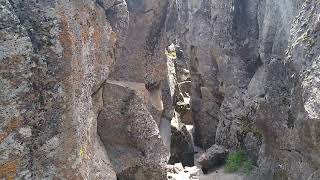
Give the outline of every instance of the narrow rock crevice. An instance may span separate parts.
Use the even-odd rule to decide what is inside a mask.
[[[56,179],[161,180],[222,179],[277,180],[281,179],[300,180],[319,180],[320,150],[319,144],[320,134],[319,64],[320,34],[320,2],[316,0],[183,0],[86,0],[76,1],[62,0],[56,1],[22,0],[0,0],[0,179]],[[226,173],[230,159],[237,151],[243,154],[238,172]],[[242,169],[251,171],[243,174]]]

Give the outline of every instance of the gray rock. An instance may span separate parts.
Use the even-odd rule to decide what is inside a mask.
[[[264,1],[252,0],[248,1],[191,1],[175,1],[170,4],[166,29],[168,38],[177,41],[188,60],[192,83],[191,94],[191,105],[195,130],[195,141],[197,145],[206,148],[215,143],[221,144],[230,149],[234,149],[240,146],[245,148],[251,158],[257,159],[261,169],[260,174],[261,180],[288,174],[289,179],[307,179],[317,168],[319,158],[316,154],[319,148],[315,145],[314,141],[316,134],[319,104],[317,93],[318,82],[315,78],[318,72],[317,45],[318,38],[317,33],[318,24],[316,20],[318,10],[317,1],[308,1],[302,6],[303,0],[278,1],[262,0]],[[289,45],[288,54],[285,53]],[[296,14],[298,18],[294,21]],[[294,172],[295,168],[300,170]]]
[[[257,123],[262,132],[264,140],[259,159],[260,170],[259,175],[263,174],[268,175],[269,179],[277,179],[281,178],[292,179],[306,179],[311,178],[313,173],[319,169],[319,144],[315,140],[316,135],[319,130],[319,107],[319,102],[317,97],[319,93],[319,83],[315,78],[319,73],[319,59],[316,54],[319,52],[319,20],[316,16],[319,12],[319,1],[305,1],[301,9],[292,26],[288,47],[285,59],[273,59],[267,67],[266,84],[267,88],[266,101],[260,105]],[[266,177],[262,177],[259,179],[266,179]]]
[[[97,0],[97,4],[98,3],[106,10],[113,6],[116,1],[117,0]]]
[[[56,178],[65,179],[116,179],[116,175],[107,157],[105,149],[96,132],[97,115],[101,106],[101,85],[108,77],[115,59],[114,51],[116,46],[117,39],[107,18],[104,9],[97,5],[95,1],[90,0],[78,1],[46,1],[0,0],[0,84],[1,88],[0,93],[0,160],[1,178],[8,179],[52,179]]]
[[[119,179],[126,179],[126,177],[142,179],[162,179],[166,176],[165,171],[165,165],[168,159],[169,153],[160,136],[157,124],[148,110],[149,99],[150,95],[143,83],[139,83],[112,81],[107,81],[104,87],[103,98],[104,104],[103,108],[98,117],[98,133],[106,148],[109,157],[117,174]]]
[[[320,107],[319,90],[319,0],[244,0],[219,1],[197,0],[174,1],[144,0],[88,0],[76,1],[0,0],[0,171],[0,178],[31,179],[117,179],[139,179],[165,178],[165,164],[168,159],[168,143],[170,139],[170,121],[174,116],[175,105],[184,104],[188,111],[179,111],[183,121],[194,124],[195,144],[207,150],[214,144],[220,144],[229,149],[244,148],[258,165],[253,178],[262,180],[285,179],[318,179],[320,159],[319,132]],[[176,44],[177,58],[173,60],[164,56],[164,49],[171,43]],[[97,135],[97,118],[99,114],[99,127],[104,127],[108,132],[98,129],[102,139]],[[182,141],[190,146],[189,136],[183,134]],[[190,96],[190,104],[183,101]]]
[[[191,81],[179,81],[179,85],[181,92],[182,93],[184,97],[190,97],[191,95]]]
[[[106,8],[106,16],[108,17],[108,21],[109,20],[114,32],[117,34],[117,43],[119,48],[123,46],[126,39],[129,26],[129,13],[126,1],[124,0],[116,0],[119,1],[115,3],[112,7],[108,8]],[[104,0],[104,4],[108,3],[105,1]],[[108,1],[110,4],[112,1]],[[120,50],[118,49],[117,49],[118,51]]]
[[[177,113],[179,113],[181,120],[184,124],[189,125],[193,125],[192,112],[190,105],[190,99],[191,81],[186,81],[178,83],[178,85],[175,91],[177,95],[176,96],[177,101],[176,104],[175,109]]]
[[[171,144],[170,155],[169,164],[173,164],[181,162],[183,166],[194,166],[194,151],[192,139],[191,135],[188,131],[185,125],[186,124],[183,124],[178,116],[176,116],[171,122]]]
[[[222,164],[223,164],[228,154],[228,150],[224,147],[216,144],[214,145],[208,149],[196,160],[197,162],[201,167],[204,172],[205,173],[209,172],[207,171]]]
[[[167,36],[172,41],[176,39],[188,61],[192,84],[191,87],[191,106],[195,131],[195,144],[204,148],[208,148],[215,143],[216,135],[220,136],[216,131],[220,121],[220,116],[228,116],[228,112],[219,111],[225,96],[233,96],[237,89],[241,88],[245,88],[254,72],[248,72],[255,70],[258,59],[257,46],[257,21],[255,17],[257,12],[257,1],[250,1],[250,3],[227,1],[174,1],[171,4],[167,22]],[[221,134],[221,136],[227,137],[233,137],[226,134]],[[226,121],[233,121],[233,119],[226,119]],[[239,17],[245,17],[242,19],[236,19]]]

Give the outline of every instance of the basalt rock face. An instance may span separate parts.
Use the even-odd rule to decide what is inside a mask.
[[[213,145],[202,154],[200,156],[197,160],[197,161],[201,167],[204,172],[207,173],[207,171],[220,165],[224,162],[227,156],[228,152],[223,146]]]
[[[164,23],[165,23],[168,1],[148,0],[128,0],[129,20],[129,24],[125,40],[121,42],[121,46],[117,51],[118,58],[109,79],[118,84],[124,85],[129,87],[113,87],[109,85],[104,94],[108,103],[105,106],[105,111],[98,120],[101,124],[99,131],[102,137],[106,137],[104,141],[113,164],[116,168],[119,179],[166,179],[165,164],[169,160],[170,138],[170,121],[174,114],[174,109],[175,71],[172,60],[164,55],[166,40],[163,36]],[[141,85],[142,83],[144,94],[148,94],[148,97],[138,95],[132,86]],[[119,141],[113,136],[117,134],[121,137]],[[109,134],[107,129],[114,131],[113,135]],[[111,127],[114,123],[118,124],[115,129]],[[113,12],[107,11],[107,16]]]
[[[303,4],[303,0],[276,1],[266,0],[214,1],[177,1],[170,3],[166,29],[168,38],[172,41],[176,41],[184,52],[184,59],[189,63],[192,84],[191,91],[191,103],[192,115],[195,128],[195,144],[206,149],[215,143],[226,147],[231,150],[238,148],[245,149],[251,158],[257,161],[261,171],[256,174],[255,178],[262,179],[305,179],[317,177],[319,166],[318,161],[319,157],[318,136],[316,132],[319,132],[318,121],[318,95],[319,86],[316,77],[318,73],[318,55],[317,51],[318,35],[318,2],[310,0]]]
[[[189,65],[191,77],[191,102],[192,116],[195,128],[195,144],[204,148],[208,148],[215,143],[216,140],[228,147],[233,147],[240,144],[238,140],[239,122],[249,113],[244,111],[244,101],[246,89],[259,63],[259,56],[257,51],[258,23],[256,18],[258,3],[257,1],[209,1],[203,0],[201,1],[174,1],[170,6],[172,9],[168,15],[167,34],[172,41],[177,40],[184,52],[185,58]],[[176,27],[171,25],[176,23]]]
[[[169,160],[170,122],[176,110],[181,114],[182,121],[195,126],[194,139],[197,146],[208,149],[214,144],[222,145],[231,151],[240,148],[245,150],[258,166],[252,177],[259,180],[286,179],[319,179],[320,149],[319,58],[319,23],[320,5],[318,0],[176,0],[84,0],[80,1],[50,0],[0,0],[0,178],[33,179],[57,178],[62,179],[165,179],[165,163]],[[177,59],[165,57],[164,48],[172,42],[176,44]],[[189,137],[185,144],[191,150]]]
[[[1,77],[0,116],[1,122],[0,147],[1,151],[0,162],[0,178],[34,179],[53,178],[70,179],[74,178],[91,179],[116,179],[116,174],[122,177],[129,175],[138,179],[165,179],[165,172],[161,170],[168,159],[168,151],[159,135],[158,127],[163,107],[159,89],[151,92],[143,88],[148,97],[137,95],[132,96],[127,107],[120,107],[119,111],[123,112],[118,119],[134,127],[127,135],[127,143],[120,144],[127,148],[132,145],[132,154],[137,151],[138,156],[125,159],[118,158],[111,147],[118,148],[116,136],[112,142],[105,133],[110,127],[100,128],[112,123],[112,116],[104,117],[105,111],[113,102],[108,102],[108,91],[112,84],[117,91],[119,100],[121,96],[136,94],[136,90],[115,85],[106,81],[114,65],[122,62],[119,58],[126,57],[122,50],[127,50],[134,55],[147,51],[153,55],[160,51],[155,50],[161,40],[161,23],[155,20],[160,16],[165,16],[163,4],[155,2],[146,3],[129,1],[129,9],[133,11],[129,27],[129,14],[127,3],[121,0],[111,1],[94,1],[90,0],[80,1],[14,1],[1,0],[1,32],[0,59]],[[127,73],[140,73],[139,78],[126,79],[119,75],[126,71],[119,72],[118,80],[133,81],[134,88],[141,78],[146,80],[143,65],[131,71],[127,69]],[[162,79],[166,80],[166,61],[158,57],[156,59],[163,63],[164,70],[161,74],[151,73],[155,83],[146,83],[149,87],[156,86]],[[126,40],[127,32],[131,32],[130,37],[148,36],[140,39],[141,46]],[[135,22],[143,14],[145,19],[140,22],[140,27],[149,23],[145,31],[139,32],[139,23]],[[116,166],[115,161],[123,165],[127,161],[135,162],[136,158],[138,162],[128,167],[122,167]],[[120,129],[112,128],[120,135],[128,126],[123,125]],[[146,53],[136,59],[145,61],[151,55]],[[132,122],[123,118],[132,115]],[[157,32],[151,29],[158,24]],[[117,64],[113,74],[118,73]],[[157,36],[159,41],[154,41],[153,36]],[[146,166],[153,169],[146,172]],[[112,109],[116,109],[118,104],[114,104]],[[100,125],[106,119],[110,121]],[[99,123],[97,135],[97,118]],[[147,132],[139,133],[141,129]],[[148,48],[152,44],[152,49]]]
[[[320,61],[319,56],[319,35],[320,21],[318,16],[320,7],[319,1],[305,1],[301,8],[299,15],[293,22],[286,55],[284,59],[273,59],[267,68],[266,82],[267,96],[264,102],[260,104],[258,112],[259,115],[257,123],[263,134],[264,142],[261,152],[260,167],[261,172],[259,178],[265,180],[267,175],[269,179],[315,179],[319,178],[319,160],[320,156],[319,137],[319,86],[319,65]]]
[[[105,149],[96,132],[97,114],[103,103],[101,99],[101,86],[108,76],[115,60],[114,51],[117,41],[117,36],[105,14],[105,9],[95,2],[90,0],[78,1],[46,1],[0,0],[1,11],[0,76],[1,91],[0,100],[0,118],[1,122],[0,145],[1,152],[0,159],[0,178],[33,179],[55,178],[70,179],[76,178],[91,179],[116,179],[115,174],[110,165]]]
[[[168,152],[160,136],[158,127],[147,107],[152,104],[150,94],[146,89],[144,83],[139,83],[112,81],[108,80],[104,86],[103,93],[103,99],[104,105],[98,117],[98,133],[105,146],[108,155],[117,174],[118,179],[137,179],[141,180],[158,179],[165,179],[166,173],[164,168],[167,162]]]

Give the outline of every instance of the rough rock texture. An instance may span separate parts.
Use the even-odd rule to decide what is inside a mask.
[[[0,7],[0,40],[0,82],[1,86],[0,95],[0,131],[0,178],[32,179],[56,178],[69,179],[115,179],[115,173],[111,167],[105,150],[96,133],[96,120],[98,112],[102,104],[100,94],[101,84],[107,79],[115,59],[114,54],[117,38],[105,14],[105,10],[94,1],[89,0],[79,1],[46,1],[0,0]]]
[[[163,30],[165,25],[166,13],[168,4],[167,0],[162,1],[152,0],[129,0],[127,1],[129,12],[129,25],[127,33],[127,37],[123,42],[123,46],[118,49],[119,57],[111,74],[110,79],[118,81],[126,81],[140,83],[144,83],[147,89],[150,93],[151,98],[154,99],[152,104],[148,108],[152,115],[158,126],[160,126],[161,122],[165,129],[170,127],[170,123],[166,123],[174,116],[173,98],[175,83],[172,79],[171,65],[172,63],[170,59],[166,58],[164,51],[166,47],[166,40],[163,36]],[[170,136],[166,134],[162,136]]]
[[[196,160],[197,162],[201,167],[205,174],[206,172],[207,174],[208,170],[209,170],[214,168],[224,163],[224,161],[226,158],[228,154],[228,150],[225,147],[217,145],[213,145],[208,149]]]
[[[170,155],[169,164],[172,164],[181,162],[183,166],[194,166],[194,149],[191,135],[188,131],[185,125],[181,122],[180,117],[177,116],[171,120],[171,134],[172,132],[171,139],[171,144]]]
[[[258,111],[259,117],[257,123],[262,132],[264,140],[259,162],[260,166],[260,175],[258,179],[297,179],[312,179],[319,178],[320,157],[319,134],[319,109],[320,105],[319,96],[320,92],[319,87],[319,76],[320,70],[319,66],[320,60],[318,55],[320,46],[319,42],[320,18],[319,20],[320,6],[319,1],[314,1],[310,0],[305,2],[302,7],[298,17],[294,21],[291,31],[288,48],[285,59],[275,59],[269,63],[267,69],[266,82],[267,92],[265,101],[261,103]],[[273,74],[277,74],[276,78]]]
[[[111,78],[115,80],[128,81],[142,83],[147,83],[147,89],[150,90],[157,87],[157,84],[166,77],[167,73],[166,69],[166,60],[164,54],[165,46],[162,45],[163,38],[162,37],[162,30],[164,27],[164,22],[166,17],[167,1],[161,1],[153,0],[149,1],[141,0],[128,0],[127,2],[130,13],[129,30],[124,45],[121,49],[120,56],[116,64],[113,72]]]
[[[124,87],[110,87],[110,83],[108,83],[104,94],[106,99],[109,103],[105,104],[106,111],[102,111],[101,118],[99,120],[101,131],[99,130],[101,136],[117,174],[118,179],[164,179],[165,175],[164,166],[169,157],[170,135],[170,121],[173,116],[174,108],[175,72],[172,59],[164,57],[165,40],[162,36],[166,14],[168,1],[157,1],[131,0],[127,1],[129,13],[128,31],[121,31],[123,28],[116,32],[120,37],[116,52],[117,58],[114,69],[111,74],[110,79]],[[111,16],[111,24],[116,27],[126,27],[127,23],[127,19],[117,15],[124,9],[116,1],[114,6],[108,9],[106,12],[107,17]],[[140,90],[145,85],[144,94],[148,94],[148,97],[136,95],[132,97],[126,97],[138,93],[134,89],[138,84]],[[128,131],[121,142],[113,139]],[[120,122],[118,129],[112,126],[114,121]],[[110,135],[105,127],[111,128],[114,134]],[[113,97],[116,93],[119,96]],[[115,101],[119,103],[114,104]]]
[[[307,0],[303,6],[303,0],[281,0],[277,1],[267,0],[213,1],[202,0],[196,1],[184,1],[176,0],[171,3],[167,21],[166,32],[169,39],[180,45],[184,59],[189,63],[192,84],[191,89],[191,101],[192,117],[195,127],[195,144],[206,149],[215,143],[223,145],[229,149],[244,148],[251,158],[259,164],[261,169],[258,178],[263,179],[307,179],[318,174],[319,144],[317,139],[319,130],[317,113],[320,108],[318,102],[318,55],[317,51],[318,35],[318,1]]]
[[[254,179],[318,179],[320,163],[319,150],[319,101],[319,0],[177,0],[88,0],[76,1],[54,0],[0,0],[0,178],[33,179],[55,178],[66,179],[115,179],[117,173],[120,178],[144,179],[163,178],[163,170],[170,140],[170,122],[176,109],[188,123],[194,122],[194,143],[206,150],[215,144],[222,145],[229,149],[243,148],[259,167],[256,172]],[[177,56],[175,60],[165,57],[164,48],[175,42]],[[97,133],[97,120],[99,114],[99,125],[119,135],[119,139],[111,138],[103,129],[99,129],[103,143]],[[129,154],[122,160],[117,152],[122,145]],[[114,98],[105,88],[117,89]],[[124,126],[106,125],[116,120]],[[138,120],[145,123],[126,129]],[[104,103],[113,98],[119,103]],[[150,149],[153,144],[160,149]],[[122,102],[128,95],[130,100]],[[149,132],[140,134],[141,129]],[[111,110],[99,112],[104,108]],[[151,164],[153,171],[147,168]],[[138,83],[140,91],[135,88]]]
[[[153,82],[147,84],[150,102],[146,103],[139,96],[135,96],[132,108],[137,110],[135,115],[148,124],[137,125],[133,132],[138,133],[139,128],[145,127],[153,136],[147,133],[138,134],[130,134],[129,141],[133,138],[136,142],[129,142],[134,144],[143,157],[138,156],[140,165],[151,164],[158,167],[152,167],[154,172],[147,172],[138,166],[131,168],[119,174],[124,176],[134,171],[135,176],[130,178],[140,179],[145,176],[151,175],[145,179],[161,178],[161,169],[168,158],[167,149],[158,149],[152,150],[151,145],[162,147],[163,142],[159,137],[158,127],[163,109],[162,103],[161,88],[156,86],[162,80],[167,81],[167,64],[162,51],[154,49],[160,47],[163,18],[158,18],[165,16],[166,1],[128,1],[129,8],[124,0],[109,1],[101,0],[96,1],[92,0],[76,1],[0,0],[0,41],[0,86],[0,117],[1,121],[0,128],[0,178],[35,179],[51,178],[72,179],[116,179],[116,175],[120,170],[115,168],[113,158],[109,163],[109,155],[112,159],[115,155],[108,151],[108,141],[101,142],[97,130],[97,117],[102,115],[101,109],[105,108],[106,81],[115,63],[116,67],[113,74],[121,80],[130,80],[134,82]],[[135,62],[142,62],[144,66],[134,66],[132,62],[126,67],[138,67],[132,70],[123,68],[118,71],[119,64],[128,61],[123,57],[136,57]],[[161,72],[156,71],[157,64],[162,64]],[[127,74],[131,78],[123,78],[123,74]],[[166,109],[174,109],[171,103]],[[158,154],[158,159],[154,158],[152,153]],[[125,117],[131,110],[118,119]],[[129,17],[128,8],[132,12]],[[128,93],[136,91],[128,89]],[[126,41],[128,34],[131,38]],[[131,75],[137,72],[137,76]],[[128,160],[134,162],[134,158]]]
[[[254,4],[248,12],[238,12],[242,3],[230,1],[210,1],[203,0],[199,1],[173,1],[168,16],[167,35],[169,39],[176,40],[183,50],[189,64],[192,84],[191,87],[191,100],[192,116],[195,127],[195,144],[204,148],[208,148],[215,143],[216,131],[220,119],[226,122],[228,127],[235,117],[239,119],[242,115],[231,115],[228,113],[230,108],[229,105],[230,101],[234,101],[233,95],[237,93],[241,95],[249,81],[251,74],[247,71],[250,67],[254,68],[257,60],[257,54],[252,51],[249,53],[238,53],[241,51],[245,51],[256,48],[255,45],[257,33],[251,25],[257,21],[253,18],[249,19],[243,18],[243,22],[238,22],[237,17],[241,17],[243,13],[249,17],[254,14]],[[244,27],[241,23],[250,23]],[[235,42],[238,38],[242,42]],[[250,35],[254,37],[245,38]],[[218,136],[223,133],[217,133]],[[223,105],[222,110],[219,109]]]
[[[168,152],[159,134],[159,130],[156,123],[151,114],[148,110],[147,106],[152,103],[151,101],[149,92],[145,88],[144,83],[139,83],[112,81],[107,81],[103,89],[103,99],[104,105],[98,117],[98,132],[104,144],[113,166],[117,174],[118,179],[124,179],[133,178],[141,180],[146,179],[164,179],[166,174],[165,169],[160,168],[165,166],[167,161]],[[160,177],[162,173],[164,177]]]

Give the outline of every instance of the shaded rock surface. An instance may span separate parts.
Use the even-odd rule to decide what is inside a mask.
[[[194,141],[197,146],[208,149],[215,144],[222,145],[231,150],[243,148],[259,167],[254,173],[253,179],[265,180],[280,179],[317,179],[319,175],[320,160],[319,133],[320,102],[319,95],[319,1],[315,0],[184,0],[147,0],[88,0],[76,1],[0,0],[0,178],[33,179],[116,179],[116,175],[123,179],[142,179],[165,178],[164,162],[168,160],[170,136],[170,123],[176,109],[185,123],[194,124]],[[176,44],[176,60],[164,56],[164,49],[171,43]],[[99,119],[99,132],[101,139],[97,133],[97,119]],[[114,97],[105,88],[112,90]],[[118,120],[120,124],[109,124]],[[109,135],[119,135],[118,139]]]
[[[209,170],[214,168],[223,164],[228,154],[228,150],[226,149],[222,146],[216,145],[214,145],[208,149],[202,154],[201,154],[199,158],[197,158],[197,164],[199,164],[204,172],[207,173],[208,171]]]
[[[164,167],[167,161],[168,152],[160,136],[158,127],[147,107],[151,102],[149,93],[145,88],[144,83],[139,83],[112,81],[107,81],[103,90],[103,99],[104,105],[98,117],[98,133],[106,149],[114,168],[120,179],[127,179],[124,177],[135,177],[141,179],[162,179],[165,177],[165,171],[160,166]],[[164,177],[160,177],[162,173]]]
[[[261,170],[255,178],[260,179],[307,179],[318,170],[319,149],[316,143],[318,127],[317,123],[318,119],[317,115],[319,107],[317,97],[319,86],[315,78],[318,71],[318,55],[317,51],[318,35],[318,2],[313,0],[304,1],[300,0],[279,1],[265,0],[219,1],[198,1],[173,1],[170,5],[166,29],[168,38],[180,45],[184,58],[188,62],[191,76],[191,101],[192,117],[195,128],[194,136],[196,145],[206,149],[216,143],[231,149],[244,148],[252,160],[257,161]]]
[[[115,179],[116,175],[111,166],[105,149],[96,133],[97,115],[103,103],[101,99],[101,86],[108,77],[115,59],[114,52],[117,40],[116,35],[105,13],[105,9],[92,0],[76,1],[46,1],[0,0],[0,7],[0,42],[0,82],[1,86],[0,95],[0,149],[1,153],[0,160],[1,178],[30,179],[50,179],[54,178],[65,179]]]
[[[258,113],[259,115],[257,123],[262,132],[264,139],[259,161],[261,174],[258,179],[265,179],[267,174],[269,179],[311,179],[315,177],[319,169],[319,145],[318,141],[319,129],[319,81],[316,80],[319,74],[319,39],[319,18],[315,15],[319,14],[319,1],[305,1],[298,16],[293,23],[288,44],[288,48],[284,58],[271,61],[267,67],[266,84],[267,90],[266,99],[260,106]],[[277,78],[273,75],[277,73]]]
[[[0,129],[0,172],[1,178],[32,179],[56,178],[61,179],[116,179],[116,174],[123,176],[135,174],[132,178],[165,179],[164,165],[168,158],[168,149],[164,148],[163,142],[159,135],[158,127],[163,109],[161,90],[157,85],[162,80],[167,81],[167,61],[160,57],[166,58],[155,48],[160,47],[162,21],[158,21],[160,16],[165,16],[166,1],[139,2],[118,0],[112,1],[99,0],[69,1],[46,1],[0,0],[0,38],[1,42],[0,47],[0,82],[1,86],[0,95]],[[108,106],[103,102],[109,100],[106,96],[107,80],[111,77],[120,80],[146,84],[149,91],[144,89],[144,93],[149,95],[146,103],[144,97],[131,88],[118,87],[120,95],[133,95],[133,105],[128,109],[120,109],[126,113],[120,115],[118,120],[129,124],[137,121],[124,122],[124,118],[130,113],[147,124],[135,124],[132,133],[128,133],[124,136],[115,130],[122,130],[128,126],[118,127],[113,124],[114,128],[109,131],[118,136],[124,148],[120,147],[116,138],[110,139],[108,135],[103,134],[102,141],[97,133],[97,119],[99,114],[100,128],[104,110]],[[128,67],[138,67],[131,70],[121,67],[123,71],[114,76],[109,74],[117,74],[118,68],[124,58],[135,59],[137,53],[137,58],[143,65],[134,66],[133,60]],[[127,152],[132,150],[126,158],[118,160],[119,152]],[[155,71],[158,64],[162,64],[161,72]],[[130,162],[127,169],[122,167],[126,160]],[[149,131],[142,136],[137,134],[141,130]],[[161,148],[152,150],[152,143]],[[146,164],[153,169],[146,172]],[[118,145],[113,148],[109,148],[112,143]],[[123,77],[127,73],[132,79]],[[115,103],[112,110],[119,108]],[[132,42],[128,36],[136,39]],[[150,76],[144,76],[147,71]],[[171,103],[167,108],[173,108]],[[158,37],[156,41],[152,37]],[[164,177],[160,177],[163,171]],[[131,72],[139,75],[132,75]],[[141,70],[145,66],[145,71]]]
[[[179,117],[177,117],[171,120],[171,144],[169,164],[173,164],[181,162],[183,166],[194,166],[194,152],[193,141],[191,135],[188,131],[185,125],[181,121]]]

